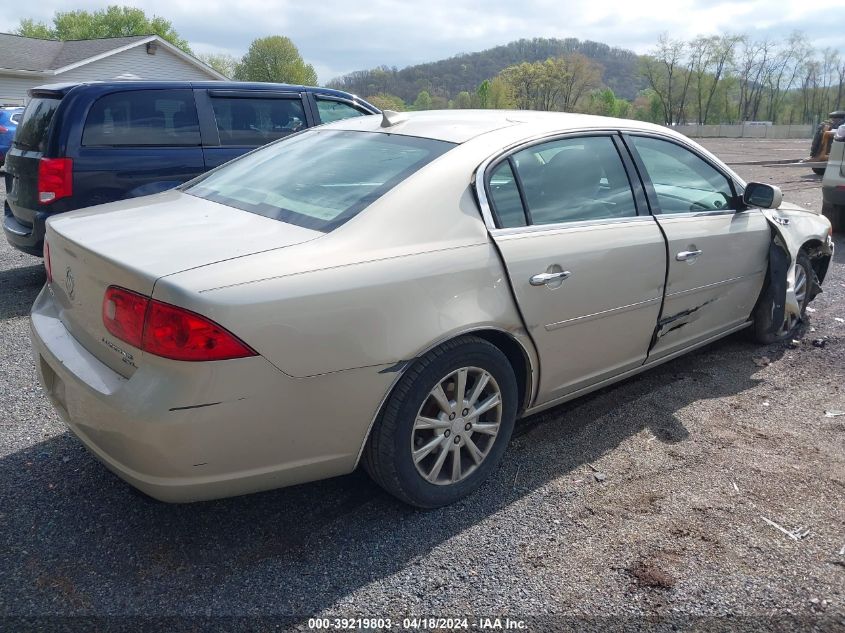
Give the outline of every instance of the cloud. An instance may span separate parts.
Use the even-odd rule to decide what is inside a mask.
[[[190,42],[197,52],[224,52],[238,56],[245,52],[253,38],[275,34],[287,35],[296,43],[305,59],[316,67],[322,83],[349,71],[384,65],[399,67],[484,49],[521,38],[544,37],[578,37],[643,52],[652,47],[659,34],[665,31],[678,38],[729,32],[750,32],[754,37],[785,38],[795,28],[804,30],[818,46],[842,47],[842,39],[822,16],[834,16],[842,0],[815,0],[811,3],[794,0],[751,0],[739,3],[720,0],[605,0],[600,3],[586,3],[573,0],[488,0],[427,0],[424,4],[392,0],[376,0],[352,5],[347,1],[323,0],[319,2],[248,0],[144,0],[144,11],[170,19],[178,32]],[[23,17],[48,22],[55,11],[102,8],[111,2],[87,0],[42,0],[27,5],[17,4],[0,15],[0,31],[11,31]]]

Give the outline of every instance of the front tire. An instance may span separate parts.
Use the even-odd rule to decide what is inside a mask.
[[[785,340],[791,336],[804,316],[806,308],[811,298],[811,292],[815,279],[815,274],[808,256],[803,251],[798,254],[796,262],[795,283],[795,292],[800,308],[800,316],[785,314],[783,322],[779,327],[773,327],[774,298],[767,289],[755,309],[753,323],[753,329],[754,339],[761,344],[769,344]]]
[[[404,502],[422,508],[434,508],[450,504],[474,492],[500,463],[512,432],[517,410],[518,390],[514,372],[506,356],[491,343],[475,336],[463,336],[438,347],[418,359],[399,381],[386,403],[369,437],[363,456],[364,467],[377,484]]]

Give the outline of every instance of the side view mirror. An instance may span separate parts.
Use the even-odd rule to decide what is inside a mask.
[[[742,197],[744,203],[748,206],[761,208],[774,209],[779,207],[783,199],[783,194],[779,187],[763,183],[755,182],[751,182],[747,184]]]

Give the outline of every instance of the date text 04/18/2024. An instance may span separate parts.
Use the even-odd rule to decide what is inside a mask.
[[[482,617],[471,620],[467,618],[407,617],[400,620],[394,620],[390,618],[309,618],[307,628],[315,630],[359,630],[363,628],[370,630],[465,630],[471,629],[482,630],[527,630],[526,622],[517,619],[493,617]]]

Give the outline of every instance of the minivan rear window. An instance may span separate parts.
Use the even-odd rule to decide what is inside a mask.
[[[17,129],[14,140],[14,145],[19,149],[39,151],[43,153],[46,149],[49,127],[54,114],[60,103],[60,98],[38,97],[31,99],[25,110],[21,121]]]
[[[107,95],[95,101],[88,114],[83,132],[83,146],[200,146],[199,124],[192,90],[130,90]]]
[[[185,186],[186,193],[288,223],[325,232],[330,231],[347,221],[405,179],[453,147],[453,143],[438,140],[381,133],[313,129],[266,146],[205,175]]]

